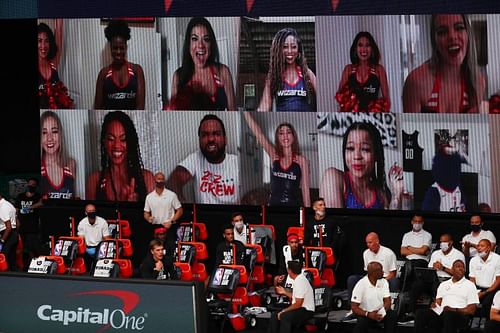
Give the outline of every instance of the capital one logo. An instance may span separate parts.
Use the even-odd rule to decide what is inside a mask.
[[[81,296],[92,295],[116,297],[122,302],[122,307],[113,309],[107,308],[96,310],[80,307],[69,309],[61,309],[51,304],[43,304],[38,307],[37,312],[37,316],[40,320],[50,322],[58,322],[65,326],[69,326],[72,324],[84,324],[103,325],[96,331],[100,333],[110,329],[125,331],[123,330],[140,331],[144,329],[145,324],[147,317],[147,313],[142,316],[135,316],[129,315],[136,307],[140,300],[139,294],[133,292],[121,290],[101,290],[95,291],[84,292],[68,295],[71,296]]]

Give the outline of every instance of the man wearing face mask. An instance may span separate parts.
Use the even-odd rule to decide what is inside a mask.
[[[489,314],[495,293],[500,287],[500,256],[492,251],[491,242],[487,239],[481,239],[476,247],[478,254],[471,259],[469,267],[469,278],[476,286],[480,291],[478,294],[482,307],[483,314],[485,317]]]
[[[16,199],[15,204],[19,224],[18,226],[20,235],[23,243],[24,253],[24,258],[25,270],[33,257],[38,257],[42,251],[41,249],[38,208],[42,206],[42,199],[41,194],[37,191],[38,181],[36,178],[30,178],[28,181],[27,191],[19,194]]]
[[[400,252],[408,261],[402,271],[406,273],[406,265],[412,265],[412,267],[427,267],[428,265],[430,254],[430,250],[432,243],[432,235],[423,229],[424,221],[423,217],[421,215],[415,214],[411,220],[412,230],[404,234],[402,241]],[[420,281],[415,281],[415,277],[414,273],[405,278],[405,286],[411,286],[409,294],[410,299],[409,306],[410,313],[402,321],[412,320],[413,315],[415,308],[416,299],[420,295],[422,287]],[[411,272],[415,272],[413,268]]]
[[[317,198],[312,202],[312,207],[314,212],[314,216],[306,222],[304,234],[304,246],[318,246],[331,247],[338,262],[343,244],[343,232],[333,218],[326,215],[326,208],[324,198]]]
[[[440,238],[439,249],[434,251],[431,256],[428,267],[436,269],[439,280],[442,281],[449,279],[453,273],[452,268],[453,262],[457,260],[462,260],[465,264],[465,258],[464,254],[460,251],[453,247],[453,240],[450,234],[443,234]]]
[[[86,254],[84,257],[86,265],[87,271],[91,271],[90,270],[94,261],[97,245],[103,240],[111,239],[108,224],[106,220],[96,214],[96,207],[92,204],[85,205],[85,213],[86,217],[81,220],[78,225],[77,232],[78,236],[83,236],[86,244]]]
[[[471,233],[465,235],[462,239],[462,249],[464,254],[467,258],[471,258],[477,255],[478,252],[476,248],[480,240],[484,239],[488,239],[491,243],[493,250],[496,245],[496,239],[494,235],[491,231],[482,229],[483,224],[481,216],[477,215],[473,215],[470,219],[470,223]]]
[[[231,222],[234,227],[234,239],[241,242],[245,244],[249,242],[248,235],[248,229],[244,221],[243,215],[241,212],[237,212],[232,214]]]
[[[283,285],[287,287],[285,284],[287,279],[288,262],[293,261],[300,262],[302,266],[304,266],[305,258],[305,254],[303,248],[299,242],[299,238],[297,234],[292,233],[287,236],[287,245],[284,246],[281,257],[279,261],[278,274],[274,279],[274,286]]]
[[[144,218],[147,222],[152,224],[155,228],[161,225],[167,230],[165,245],[168,254],[172,252],[175,246],[176,228],[176,224],[183,214],[183,208],[176,194],[165,187],[165,175],[161,172],[159,172],[154,175],[155,181],[155,190],[154,190],[146,196],[144,210]]]

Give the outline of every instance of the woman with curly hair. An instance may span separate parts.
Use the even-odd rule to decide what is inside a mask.
[[[278,125],[275,132],[274,145],[267,138],[253,117],[250,112],[244,112],[244,116],[248,125],[265,151],[272,160],[271,181],[271,193],[269,199],[269,205],[273,206],[277,205],[294,206],[310,206],[310,193],[309,189],[310,183],[309,161],[300,151],[300,147],[297,133],[293,126],[289,123],[282,123]]]
[[[302,42],[296,30],[292,28],[286,28],[277,32],[273,39],[270,51],[270,55],[269,68],[262,97],[257,111],[271,111],[273,103],[273,97],[276,101],[276,111],[315,111],[316,77],[312,71],[308,68]]]
[[[214,31],[210,23],[206,18],[200,17],[194,17],[189,22],[186,29],[182,53],[182,63],[181,67],[177,69],[173,76],[171,99],[167,110],[224,110],[233,111],[236,109],[235,104],[235,97],[233,81],[229,68],[225,65],[219,62],[219,51]]]
[[[41,193],[43,199],[71,199],[75,197],[76,161],[67,154],[65,145],[63,127],[59,117],[54,111],[46,111],[42,113],[40,120],[41,142],[41,150],[42,154],[41,159]]]
[[[105,30],[105,36],[108,41],[111,50],[112,64],[101,69],[98,75],[96,86],[94,109],[119,110],[144,110],[145,106],[145,82],[143,70],[141,66],[127,61],[127,42],[130,38],[130,29],[125,21],[121,20],[111,20]]]
[[[153,190],[154,180],[154,176],[151,171],[144,169],[139,144],[138,136],[134,124],[128,115],[120,110],[107,113],[102,124],[100,141],[101,145],[101,170],[91,174],[87,180],[86,195],[87,200],[132,201],[144,200],[147,194]]]
[[[53,109],[72,108],[73,102],[67,93],[67,91],[59,77],[57,69],[61,56],[62,38],[62,19],[55,19],[55,25],[56,35],[47,24],[43,23],[38,24],[38,83],[39,109]]]
[[[389,90],[386,72],[384,68],[380,63],[380,51],[373,37],[369,32],[361,31],[355,37],[350,49],[350,56],[351,64],[346,65],[343,71],[337,95],[337,99],[341,107],[341,111],[360,111],[365,112],[372,111],[376,111],[375,103],[379,98],[380,93],[383,99],[383,106],[381,111],[390,112],[390,101]],[[353,93],[356,95],[356,102],[347,109],[343,102],[345,96],[350,100]]]
[[[394,164],[388,172],[390,189],[387,185],[386,179],[384,153],[381,137],[377,128],[370,123],[354,122],[347,130],[344,135],[342,145],[344,172],[333,167],[325,170],[320,186],[320,196],[324,197],[327,207],[334,208],[379,209],[400,209],[403,189],[402,174],[402,168]]]
[[[404,112],[441,113],[478,113],[483,98],[485,86],[485,78],[480,74],[476,58],[476,52],[472,28],[466,15],[433,15],[431,19],[430,38],[431,36],[432,55],[430,59],[410,72],[405,82],[403,90],[403,106]]]

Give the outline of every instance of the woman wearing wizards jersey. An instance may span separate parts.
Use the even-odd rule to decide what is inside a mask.
[[[369,123],[356,122],[351,125],[344,134],[342,146],[344,166],[344,172],[333,167],[325,170],[320,186],[320,196],[324,197],[327,207],[334,208],[381,209],[400,209],[403,189],[402,168],[394,164],[390,169],[388,174],[390,187],[389,189],[386,182],[384,154],[382,142],[379,132],[375,126]]]
[[[380,54],[379,49],[372,35],[369,32],[363,31],[356,35],[350,49],[350,55],[351,63],[344,68],[337,95],[337,100],[340,104],[340,111],[379,111],[390,112],[390,97],[387,76],[384,67],[379,63],[380,59]],[[351,98],[351,93],[356,95],[355,103],[348,103]],[[382,100],[380,104],[380,108],[377,108],[377,101],[381,95]],[[345,98],[348,99],[347,103],[343,103]]]
[[[40,122],[41,126],[41,149],[42,153],[41,164],[41,193],[43,199],[72,199],[75,195],[76,161],[68,156],[65,148],[63,128],[60,119],[56,113],[52,111],[45,111],[41,116]]]
[[[287,111],[291,112],[300,111],[315,111],[316,77],[312,71],[308,68],[302,42],[296,30],[290,28],[286,28],[279,31],[274,37],[270,52],[269,68],[262,97],[257,111],[271,111],[274,98],[276,102],[276,111]]]
[[[130,29],[125,21],[119,20],[111,20],[105,30],[105,36],[109,43],[111,51],[112,63],[108,66],[101,69],[98,75],[96,86],[94,109],[119,110],[143,110],[145,107],[145,82],[143,70],[141,66],[127,61],[127,42],[130,38]]]
[[[186,30],[182,54],[182,66],[174,73],[172,85],[172,96],[167,110],[222,110],[235,111],[235,97],[233,81],[231,73],[227,66],[219,62],[219,51],[214,31],[210,23],[207,19],[200,17],[194,17],[189,22]]]
[[[133,123],[129,116],[124,111],[113,111],[106,114],[102,125],[100,141],[101,145],[101,170],[94,172],[88,178],[86,186],[86,200],[93,200],[126,201],[135,201],[144,200],[147,194],[153,190],[154,180],[154,176],[151,171],[144,169],[137,132]]]
[[[476,59],[476,53],[472,29],[466,15],[435,15],[431,17],[431,34],[432,56],[429,60],[412,71],[408,76],[405,82],[403,92],[403,102],[404,112],[445,113],[478,113],[483,99],[485,84],[484,77],[480,74]]]
[[[55,34],[47,24],[41,22],[38,26],[38,85],[39,105],[40,109],[60,109],[73,107],[73,101],[69,96],[66,88],[60,79],[57,69],[61,56],[62,38],[62,34],[63,26],[62,19],[55,19]]]
[[[264,134],[250,112],[244,112],[244,116],[248,125],[265,151],[272,160],[271,181],[271,192],[269,200],[269,205],[310,206],[309,177],[309,162],[305,156],[301,155],[299,145],[297,134],[293,126],[288,123],[282,123],[277,126],[275,133],[275,144],[273,145]]]

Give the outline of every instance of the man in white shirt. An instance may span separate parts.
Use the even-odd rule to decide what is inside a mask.
[[[161,225],[167,230],[166,240],[164,245],[167,253],[171,253],[175,247],[176,235],[176,228],[174,227],[176,223],[181,217],[183,213],[183,208],[176,194],[165,187],[165,176],[162,172],[155,173],[155,190],[154,190],[146,196],[144,210],[144,219],[148,222],[152,224],[155,228]]]
[[[495,293],[500,287],[500,257],[497,253],[491,252],[491,242],[487,239],[483,239],[477,244],[476,248],[478,252],[477,256],[472,258],[469,265],[469,278],[477,287],[480,291],[478,294],[482,307],[482,311],[485,318],[489,314]]]
[[[381,245],[378,236],[375,232],[370,232],[365,239],[367,247],[363,254],[364,270],[367,271],[368,263],[375,261],[380,263],[383,268],[383,277],[388,281],[390,290],[394,292],[398,290],[398,283],[396,275],[397,270],[396,263],[396,254],[390,249]],[[347,284],[350,299],[354,286],[364,275],[352,275],[348,277]]]
[[[16,271],[16,247],[18,243],[17,220],[16,210],[14,206],[0,194],[0,252],[4,254],[6,258],[9,270]]]
[[[231,218],[231,222],[234,227],[234,239],[241,242],[245,244],[249,243],[247,225],[245,224],[243,214],[240,212],[235,212],[237,213],[233,213]],[[255,242],[255,239],[251,241]]]
[[[402,256],[406,257],[407,261],[402,271],[407,272],[406,265],[411,265],[412,269],[410,275],[404,277],[404,291],[408,290],[407,286],[411,287],[409,294],[410,301],[409,304],[410,317],[412,317],[417,298],[419,295],[420,290],[418,288],[420,284],[415,279],[415,267],[427,267],[430,256],[430,251],[432,244],[432,235],[423,229],[424,221],[423,216],[416,214],[411,219],[412,230],[404,234],[402,241],[400,252]],[[408,318],[410,321],[412,318]]]
[[[95,258],[96,249],[99,243],[103,240],[111,239],[111,238],[107,221],[103,218],[96,215],[96,207],[92,204],[88,204],[85,208],[86,217],[81,220],[78,225],[77,232],[78,236],[82,236],[84,238],[86,246],[86,254],[84,258],[86,263],[87,271],[90,271]]]
[[[464,277],[465,271],[465,263],[461,260],[456,260],[452,266],[452,278],[441,283],[438,288],[435,302],[431,304],[430,308],[418,310],[416,315],[415,326],[416,333],[430,333],[435,332],[454,333],[461,329],[466,327],[468,321],[468,317],[475,313],[479,299],[475,284]]]
[[[488,239],[491,243],[493,249],[495,249],[496,243],[496,238],[491,231],[482,229],[483,225],[481,216],[477,215],[473,215],[470,219],[470,223],[471,233],[465,235],[462,239],[462,250],[464,254],[467,258],[477,256],[477,245],[481,239]]]
[[[441,281],[450,278],[453,272],[452,267],[453,263],[457,260],[461,260],[465,263],[465,257],[463,253],[453,247],[453,240],[450,234],[444,234],[440,236],[439,249],[434,251],[429,262],[428,267],[433,268],[437,270],[437,275]]]
[[[198,132],[200,150],[189,155],[181,162],[177,166],[169,177],[168,182],[168,187],[178,194],[182,201],[184,200],[182,193],[184,186],[191,180],[193,180],[195,202],[205,204],[239,204],[239,171],[238,156],[233,154],[226,153],[226,147],[227,141],[225,127],[221,119],[212,114],[208,114],[201,120]]]
[[[411,261],[414,267],[426,267],[428,264],[430,256],[430,251],[432,244],[432,235],[423,229],[424,223],[424,218],[420,215],[414,215],[411,221],[412,226],[412,230],[404,234],[403,237],[400,252],[402,256]]]
[[[358,333],[368,332],[369,327],[374,326],[379,322],[383,322],[384,326],[384,332],[391,333],[396,331],[397,322],[395,313],[391,308],[391,300],[388,281],[383,278],[383,271],[382,266],[379,262],[373,261],[368,264],[367,271],[367,275],[359,281],[354,288],[351,299],[351,310],[357,317],[357,322],[353,332]]]
[[[313,316],[315,310],[314,293],[313,288],[305,276],[301,273],[302,269],[302,264],[296,261],[288,261],[288,276],[293,280],[294,280],[292,292],[288,292],[281,286],[276,286],[276,292],[280,295],[286,296],[293,300],[290,306],[274,314],[273,312],[268,330],[269,333],[283,333],[292,332],[293,329],[299,327],[310,318]]]
[[[495,333],[500,332],[500,291],[497,291],[494,297],[490,312],[490,318],[486,323],[484,329],[484,333]]]

